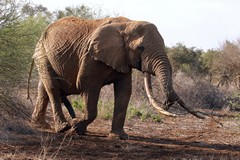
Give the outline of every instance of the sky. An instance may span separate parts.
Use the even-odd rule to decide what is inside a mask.
[[[112,16],[116,16],[117,15],[126,17],[133,20],[141,20],[150,22],[156,25],[160,33],[164,38],[166,46],[170,47],[176,45],[176,43],[182,43],[188,47],[194,47],[205,50],[212,49],[216,49],[221,47],[225,40],[235,41],[240,38],[240,0],[94,0],[30,0],[35,4],[41,4],[46,7],[51,11],[58,10],[62,10],[66,7],[71,6],[79,6],[83,4],[93,9],[100,9],[105,13]]]

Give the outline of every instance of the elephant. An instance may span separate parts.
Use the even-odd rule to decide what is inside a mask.
[[[48,126],[45,117],[48,102],[50,102],[52,108],[54,121],[54,127],[56,132],[62,132],[67,130],[71,127],[80,135],[85,135],[87,130],[87,126],[94,121],[97,116],[97,105],[101,88],[106,85],[113,84],[114,92],[114,109],[111,130],[108,136],[123,139],[128,139],[128,135],[124,130],[124,126],[127,109],[132,90],[132,69],[137,69],[143,73],[145,85],[148,97],[151,103],[160,113],[171,116],[177,116],[169,112],[157,103],[151,94],[150,80],[152,75],[157,77],[162,90],[166,97],[165,104],[167,108],[176,102],[190,113],[199,118],[205,118],[189,107],[187,107],[177,94],[172,85],[172,68],[166,53],[164,41],[157,28],[152,22],[130,20],[124,17],[108,18],[93,20],[86,20],[75,17],[65,17],[49,25],[44,31],[36,46],[33,58],[39,74],[38,98],[32,116],[33,123],[42,127]],[[85,110],[84,117],[71,125],[67,122],[64,116],[61,105],[61,98],[74,94],[78,94],[82,96],[85,106]]]
[[[68,111],[72,119],[76,118],[76,115],[72,106],[70,102],[67,98],[67,96],[66,98],[65,96],[61,98],[61,102],[64,104]]]

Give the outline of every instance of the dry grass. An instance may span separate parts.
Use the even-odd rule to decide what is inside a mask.
[[[32,129],[30,129],[29,124],[30,119],[31,111],[19,98],[23,98],[18,96],[16,97],[14,97],[8,94],[3,94],[1,95],[0,96],[0,132],[4,134],[1,138],[6,137],[9,135],[5,133],[13,133],[30,134],[34,133]]]
[[[90,125],[88,136],[69,135],[49,133],[44,132],[41,134],[30,135],[28,136],[19,134],[17,135],[18,141],[9,141],[7,146],[6,144],[0,144],[0,155],[3,153],[2,159],[86,159],[157,159],[165,158],[170,159],[235,159],[240,155],[239,136],[239,121],[233,119],[223,120],[224,126],[222,128],[215,124],[209,119],[204,121],[187,116],[184,118],[179,118],[175,119],[169,118],[165,118],[163,123],[154,123],[144,122],[137,120],[128,120],[125,129],[130,135],[130,140],[127,141],[111,140],[106,139],[111,122],[109,121],[97,119],[94,123]]]
[[[222,109],[226,104],[226,93],[222,92],[220,89],[213,85],[208,81],[200,77],[193,77],[193,78],[183,75],[185,74],[180,74],[175,77],[174,82],[176,90],[185,102],[185,103],[194,108],[209,109]]]

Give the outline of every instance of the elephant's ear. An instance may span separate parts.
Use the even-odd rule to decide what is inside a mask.
[[[114,69],[120,72],[126,73],[130,71],[130,68],[128,64],[126,48],[125,47],[124,39],[117,27],[118,26],[111,24],[107,25],[105,25],[99,28],[94,32],[90,38],[89,54],[96,60],[101,61],[110,66]]]

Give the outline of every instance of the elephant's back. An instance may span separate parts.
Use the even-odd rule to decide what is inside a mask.
[[[45,31],[45,39],[47,39],[52,42],[58,43],[58,46],[60,46],[66,43],[66,42],[71,43],[73,43],[77,39],[82,38],[88,34],[92,29],[95,26],[89,20],[85,20],[74,17],[65,17],[67,18],[63,18],[49,25]]]
[[[78,52],[79,54],[84,53],[88,46],[88,42],[90,37],[94,30],[100,26],[111,23],[125,22],[130,20],[124,17],[108,18],[96,20],[87,20],[75,17],[65,17],[49,25],[43,34],[42,39],[42,41],[47,52],[52,54],[53,57],[55,53],[56,55],[60,57],[69,56],[65,54],[70,54]]]
[[[71,17],[65,17],[56,21],[48,26],[46,30],[46,33],[50,33],[56,31],[70,34],[71,33],[89,34],[93,31],[100,26],[111,23],[127,22],[132,20],[129,19],[124,17],[107,18],[91,20],[70,16]],[[73,36],[76,36],[76,34],[73,34]]]

